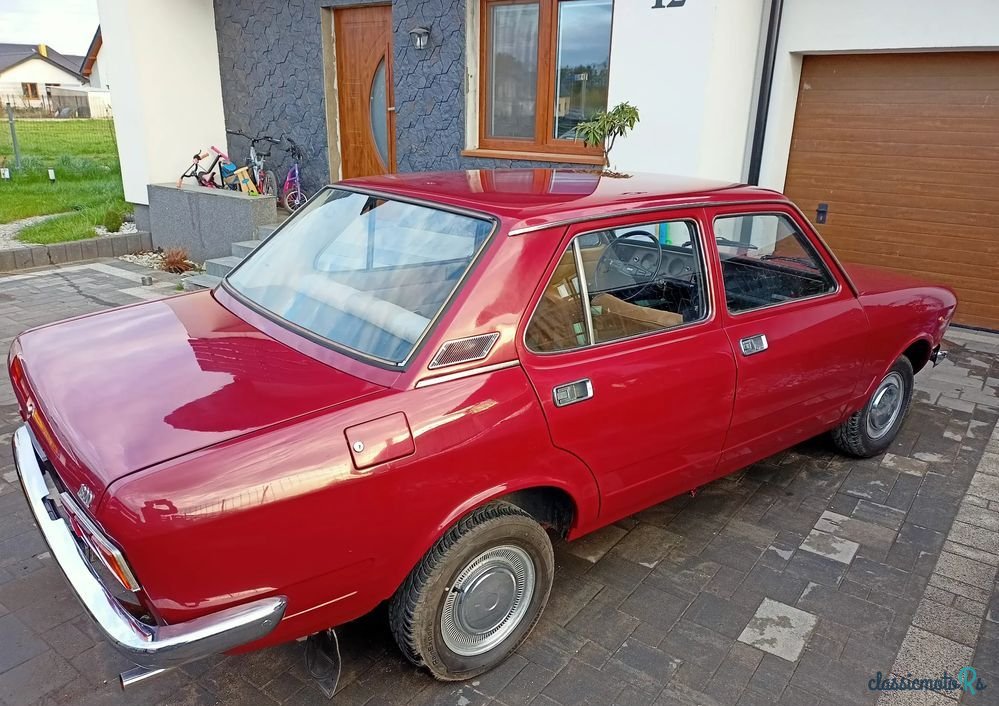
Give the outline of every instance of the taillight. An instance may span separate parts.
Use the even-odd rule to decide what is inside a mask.
[[[140,587],[120,550],[106,538],[100,529],[77,507],[69,494],[64,492],[60,496],[61,502],[69,517],[71,527],[75,535],[85,543],[123,587],[132,592],[138,591]]]

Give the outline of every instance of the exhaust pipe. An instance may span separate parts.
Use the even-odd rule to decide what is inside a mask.
[[[128,687],[158,675],[169,670],[168,668],[149,668],[138,666],[120,674],[119,677],[121,689],[124,690]]]

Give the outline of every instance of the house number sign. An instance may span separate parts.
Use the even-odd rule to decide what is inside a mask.
[[[653,9],[675,8],[685,6],[686,0],[663,0],[656,0],[652,8]]]

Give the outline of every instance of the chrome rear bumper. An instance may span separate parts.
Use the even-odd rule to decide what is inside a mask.
[[[269,597],[207,615],[187,622],[163,626],[145,624],[126,611],[101,582],[84,556],[66,521],[51,509],[52,499],[33,447],[29,430],[22,425],[13,436],[13,447],[16,466],[30,508],[54,559],[65,575],[79,600],[115,649],[139,665],[153,669],[173,667],[234,648],[261,638],[271,632],[282,618],[286,607],[286,597]]]

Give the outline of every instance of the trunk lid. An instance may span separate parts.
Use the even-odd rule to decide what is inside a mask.
[[[161,300],[67,321],[26,332],[15,342],[14,351],[25,379],[14,382],[24,410],[36,438],[69,491],[76,495],[84,483],[94,495],[89,507],[96,508],[107,487],[117,479],[154,464],[321,409],[350,402],[385,388],[317,361],[274,340],[225,309],[207,292]]]

